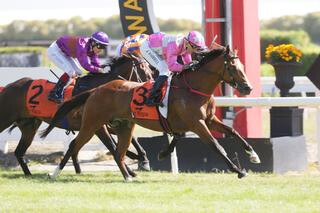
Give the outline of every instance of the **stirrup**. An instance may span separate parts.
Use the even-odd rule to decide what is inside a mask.
[[[56,103],[62,103],[63,101],[63,97],[59,98],[59,96],[58,98],[56,94],[51,94],[53,95],[49,94],[48,99],[48,100],[52,101]]]
[[[145,105],[150,106],[157,106],[161,105],[161,101],[159,102],[158,102],[153,98],[149,98],[145,101]]]

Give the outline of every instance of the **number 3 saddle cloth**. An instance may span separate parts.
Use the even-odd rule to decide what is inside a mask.
[[[149,82],[145,82],[142,86],[135,88],[133,94],[131,102],[131,108],[132,116],[133,118],[142,119],[155,120],[159,120],[159,114],[158,107],[154,106],[149,106],[145,105],[146,98],[150,96],[151,89],[153,86],[154,82],[148,81]],[[168,84],[168,80],[161,90],[161,96],[162,100],[165,97],[167,89]]]

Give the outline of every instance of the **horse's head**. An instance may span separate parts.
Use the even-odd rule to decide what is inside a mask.
[[[224,55],[224,70],[222,76],[223,80],[239,91],[242,95],[249,95],[253,89],[244,71],[244,66],[237,55],[237,51],[234,51],[234,52],[230,50],[229,46],[227,46]]]
[[[237,51],[231,51],[229,46],[225,47],[219,46],[218,48],[210,51],[211,52],[204,53],[203,61],[208,62],[208,68],[213,75],[218,75],[221,79],[223,81],[227,83],[237,90],[243,95],[248,95],[252,91],[252,87],[244,71],[244,67],[237,55]]]
[[[122,57],[112,59],[110,66],[111,66],[111,75],[113,75],[117,78],[119,78],[131,81],[138,81],[145,82],[143,81],[153,80],[153,76],[152,78],[153,73],[146,62],[141,60],[137,60],[126,56],[120,56]]]

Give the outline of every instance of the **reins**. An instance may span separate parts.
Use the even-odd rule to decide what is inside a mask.
[[[188,83],[185,77],[185,75],[183,75],[184,82],[187,87],[191,93],[193,93],[197,94],[201,96],[207,97],[211,97],[213,95],[211,94],[203,93],[203,92],[193,89]]]
[[[182,73],[183,77],[183,79],[184,83],[190,92],[201,96],[207,97],[211,97],[213,93],[213,92],[210,94],[202,92],[198,90],[192,88],[192,87],[187,81],[186,76],[185,78],[185,73]],[[230,60],[236,59],[238,58],[237,56],[233,56],[230,58],[229,59],[227,55],[224,50],[224,67],[225,67],[222,74],[221,73],[221,78],[224,79],[224,76],[226,71],[230,72],[231,68],[230,67]],[[237,86],[236,82],[234,82],[234,78],[230,83],[232,85]],[[229,73],[231,76],[233,75]],[[199,67],[198,69],[200,69]]]
[[[119,78],[119,79],[131,81],[131,78],[132,80],[134,74],[136,75],[137,81],[138,82],[143,82],[138,72],[138,70],[137,66],[138,66],[144,62],[140,60],[137,60],[135,57],[129,56],[130,57],[124,56],[123,57],[131,58],[130,59],[133,64],[130,74],[128,79],[127,79],[119,74],[117,73],[119,73],[119,69],[115,72],[110,71],[112,72],[109,74],[117,75],[115,76]],[[113,66],[115,66],[114,63]],[[144,71],[146,72],[145,69]]]

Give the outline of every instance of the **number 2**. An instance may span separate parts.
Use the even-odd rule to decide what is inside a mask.
[[[30,89],[35,90],[37,89],[38,91],[32,96],[30,98],[28,102],[31,104],[33,104],[38,105],[39,103],[40,102],[35,100],[43,91],[43,86],[41,85],[35,85]]]

